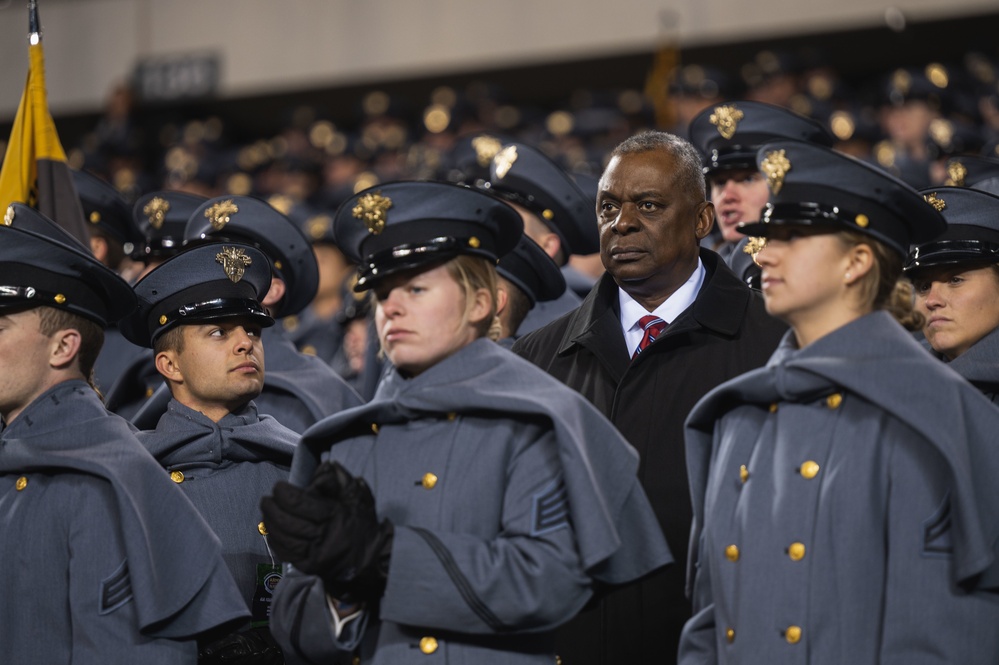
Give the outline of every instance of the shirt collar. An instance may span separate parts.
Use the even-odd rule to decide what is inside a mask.
[[[635,337],[634,344],[629,344],[629,348],[636,346],[640,340],[643,332],[637,322],[641,317],[652,314],[664,320],[667,324],[671,323],[694,302],[705,279],[706,271],[700,258],[698,258],[697,265],[686,282],[682,285],[652,312],[648,312],[644,307],[619,287],[618,291],[621,327],[627,341],[631,342],[631,337]]]

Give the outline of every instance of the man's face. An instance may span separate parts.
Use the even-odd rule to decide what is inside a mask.
[[[260,394],[264,381],[264,352],[260,337],[260,325],[237,318],[208,323],[182,326],[183,340],[182,350],[175,354],[175,362],[182,380],[173,395],[183,404],[210,416],[221,411],[235,412]]]
[[[699,240],[707,234],[713,221],[713,207],[695,191],[685,191],[678,186],[677,158],[661,149],[614,157],[608,165],[600,182],[597,200],[601,261],[618,285],[646,307],[660,304],[689,278],[697,264]]]
[[[769,189],[763,176],[757,169],[729,169],[716,172],[708,177],[711,200],[715,208],[720,231],[725,242],[738,243],[744,236],[737,230],[738,224],[759,221],[762,210],[769,198]]]
[[[48,388],[49,358],[53,340],[39,331],[40,317],[38,311],[33,309],[0,316],[0,414],[8,424],[26,407]]]

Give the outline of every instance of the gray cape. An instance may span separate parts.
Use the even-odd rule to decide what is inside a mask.
[[[52,470],[93,475],[111,484],[117,504],[139,629],[150,637],[188,638],[231,621],[249,618],[248,610],[222,560],[220,542],[189,501],[137,441],[128,423],[107,411],[96,394],[82,379],[60,383],[37,398],[1,435],[0,474]]]
[[[517,418],[519,414],[538,416],[550,422],[555,433],[569,500],[570,513],[583,566],[595,580],[615,584],[626,583],[673,561],[653,512],[637,482],[638,455],[609,422],[578,394],[534,366],[487,339],[479,339],[409,381],[393,369],[384,378],[372,402],[330,417],[305,432],[292,464],[291,482],[303,485],[309,481],[322,456],[339,439],[352,437],[358,424],[402,422],[418,418],[420,414],[493,414],[502,419]]]
[[[719,386],[700,401],[687,419],[687,460],[694,514],[691,542],[695,547],[704,521],[705,499],[715,421],[732,408],[742,404],[768,405],[777,401],[808,401],[843,389],[861,396],[917,431],[939,452],[946,464],[952,490],[954,570],[957,584],[982,589],[999,589],[999,483],[999,448],[995,444],[995,434],[999,429],[999,412],[960,376],[927,355],[915,340],[885,312],[874,312],[847,325],[853,339],[863,339],[865,344],[842,349],[833,333],[799,352],[795,347],[793,333],[789,331],[766,367],[745,374]],[[694,580],[689,575],[688,592]],[[690,561],[698,559],[692,551]]]
[[[999,327],[989,333],[973,345],[964,353],[948,363],[949,367],[973,384],[994,403],[999,402]],[[944,357],[933,352],[935,356],[947,362]],[[927,341],[923,344],[932,351]]]

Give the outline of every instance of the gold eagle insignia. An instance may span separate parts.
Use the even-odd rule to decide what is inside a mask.
[[[12,226],[15,216],[15,208],[11,205],[7,207],[4,217],[3,222],[4,226]]]
[[[778,194],[782,188],[787,173],[791,170],[792,166],[790,161],[787,157],[784,149],[768,152],[760,165],[761,171],[766,175],[769,187],[774,195]]]
[[[166,213],[170,210],[170,203],[166,200],[160,197],[156,196],[149,201],[143,208],[143,214],[147,217],[150,224],[154,229],[158,230],[164,225]]]
[[[223,247],[221,252],[216,255],[216,261],[221,264],[228,278],[235,283],[239,282],[244,275],[246,267],[252,264],[252,258],[246,254],[242,248],[230,247]]]
[[[947,166],[947,173],[948,177],[944,184],[948,186],[965,187],[965,182],[968,172],[967,168],[960,161],[952,161]]]
[[[518,157],[516,146],[510,145],[498,152],[493,159],[497,179],[502,179],[506,176],[510,169],[516,161]]]
[[[744,117],[744,113],[734,106],[729,105],[721,106],[715,108],[713,113],[709,116],[709,120],[717,129],[721,136],[727,140],[731,139],[737,130],[738,124]]]
[[[352,208],[352,216],[361,220],[372,234],[378,235],[383,231],[387,221],[387,211],[394,205],[389,197],[382,196],[380,190],[373,193],[369,193],[360,197],[357,204]]]
[[[946,201],[938,197],[936,192],[935,192],[928,195],[924,195],[924,199],[935,209],[939,212],[942,212],[946,207]]]
[[[228,199],[214,204],[205,210],[204,215],[209,221],[213,230],[220,231],[230,220],[231,216],[238,212],[238,208],[232,199]]]

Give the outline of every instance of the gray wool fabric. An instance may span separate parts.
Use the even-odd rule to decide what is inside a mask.
[[[321,582],[292,570],[278,587],[272,631],[288,652],[316,661],[356,649],[362,663],[409,663],[424,637],[434,637],[438,653],[454,662],[499,663],[550,663],[554,656],[553,629],[573,616],[591,596],[593,582],[625,583],[671,561],[671,556],[636,476],[638,457],[611,425],[576,393],[491,341],[479,339],[411,380],[390,371],[371,403],[322,421],[306,433],[295,456],[291,482],[306,484],[321,459],[335,459],[370,483],[380,516],[393,520],[395,534],[387,587],[375,614],[365,617],[367,628],[334,640]]]
[[[62,382],[35,399],[0,436],[0,566],[9,571],[7,589],[11,599],[0,611],[0,638],[6,663],[161,663],[196,662],[195,635],[249,616],[222,558],[218,539],[198,513],[136,439],[127,422],[107,412],[94,391],[84,381]]]
[[[786,662],[843,663],[995,662],[999,655],[999,561],[995,552],[999,539],[999,449],[995,445],[999,412],[968,383],[929,355],[885,312],[863,316],[798,351],[790,332],[767,365],[719,386],[701,401],[687,420],[687,455],[694,514],[688,574],[695,614],[685,629],[680,648],[680,663]]]

